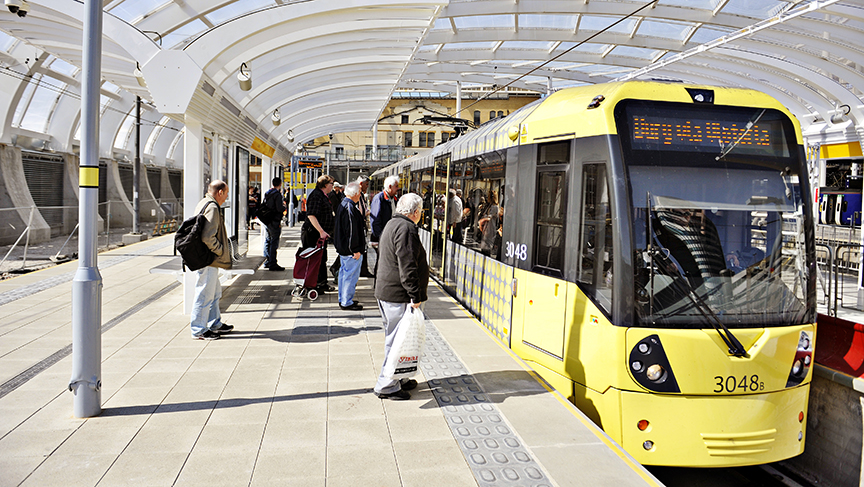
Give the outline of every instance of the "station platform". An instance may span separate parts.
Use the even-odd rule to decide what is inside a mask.
[[[182,314],[182,287],[171,274],[150,274],[148,270],[172,259],[172,234],[99,254],[102,281],[102,415],[87,419],[75,419],[67,386],[71,372],[71,285],[77,261],[0,282],[0,486],[242,486],[277,485],[320,486],[621,486],[662,485],[657,480],[510,351],[502,347],[456,302],[431,282],[427,304],[427,343],[416,388],[408,401],[380,400],[371,392],[383,360],[383,330],[369,279],[360,278],[356,299],[366,306],[361,312],[340,311],[335,293],[327,293],[315,301],[290,296],[293,256],[299,241],[299,227],[284,229],[278,261],[288,270],[236,276],[223,287],[223,321],[236,326],[233,332],[216,341],[191,340],[188,317]],[[261,254],[260,236],[252,235],[249,254]]]

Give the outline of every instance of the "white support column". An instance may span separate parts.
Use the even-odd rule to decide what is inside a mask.
[[[186,114],[185,119],[184,154],[184,186],[183,190],[184,204],[184,220],[194,215],[197,204],[202,198],[207,189],[203,187],[203,149],[204,139],[202,123]],[[195,273],[186,271],[184,275],[184,314],[191,315],[192,306],[194,298],[195,280]]]
[[[378,124],[377,120],[373,126],[372,145],[372,152],[371,157],[373,161],[378,160],[377,151],[378,153]],[[350,178],[346,176],[346,184],[350,182]]]
[[[466,118],[461,116],[462,106],[462,88],[461,81],[456,81],[456,113],[455,117],[460,118]]]

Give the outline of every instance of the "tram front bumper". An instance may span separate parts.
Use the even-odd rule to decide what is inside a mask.
[[[719,467],[764,464],[789,458],[803,453],[806,430],[807,401],[810,382],[801,386],[766,394],[702,396],[666,395],[621,391],[622,445],[636,460],[645,465],[670,465],[692,467]],[[639,422],[645,419],[649,424],[641,431]]]

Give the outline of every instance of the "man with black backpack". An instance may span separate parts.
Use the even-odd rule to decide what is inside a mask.
[[[194,271],[196,281],[194,298],[191,315],[191,330],[193,339],[210,340],[218,339],[220,335],[231,331],[234,326],[222,323],[219,304],[222,293],[218,273],[218,268],[230,269],[232,265],[231,253],[224,223],[224,218],[221,208],[228,196],[229,189],[226,183],[220,180],[214,180],[209,185],[207,195],[196,205],[195,214],[202,214],[205,220],[201,233],[201,240],[213,254],[214,258],[209,265]]]
[[[281,231],[281,222],[285,209],[283,199],[281,192],[282,180],[277,177],[272,180],[273,187],[265,193],[260,209],[258,211],[258,217],[265,226],[267,233],[264,246],[265,267],[269,270],[274,271],[283,271],[284,267],[279,266],[277,262],[277,252]]]

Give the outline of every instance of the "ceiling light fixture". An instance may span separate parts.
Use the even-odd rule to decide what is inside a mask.
[[[246,64],[247,63],[242,63],[237,77],[241,91],[250,91],[252,87],[251,69],[250,71]]]
[[[276,126],[280,125],[281,121],[281,116],[279,112],[278,108],[273,111],[273,112],[271,116],[271,119],[274,126]]]
[[[287,138],[289,143],[292,143],[295,139],[293,131],[293,130],[288,129],[290,130],[287,133]]]

